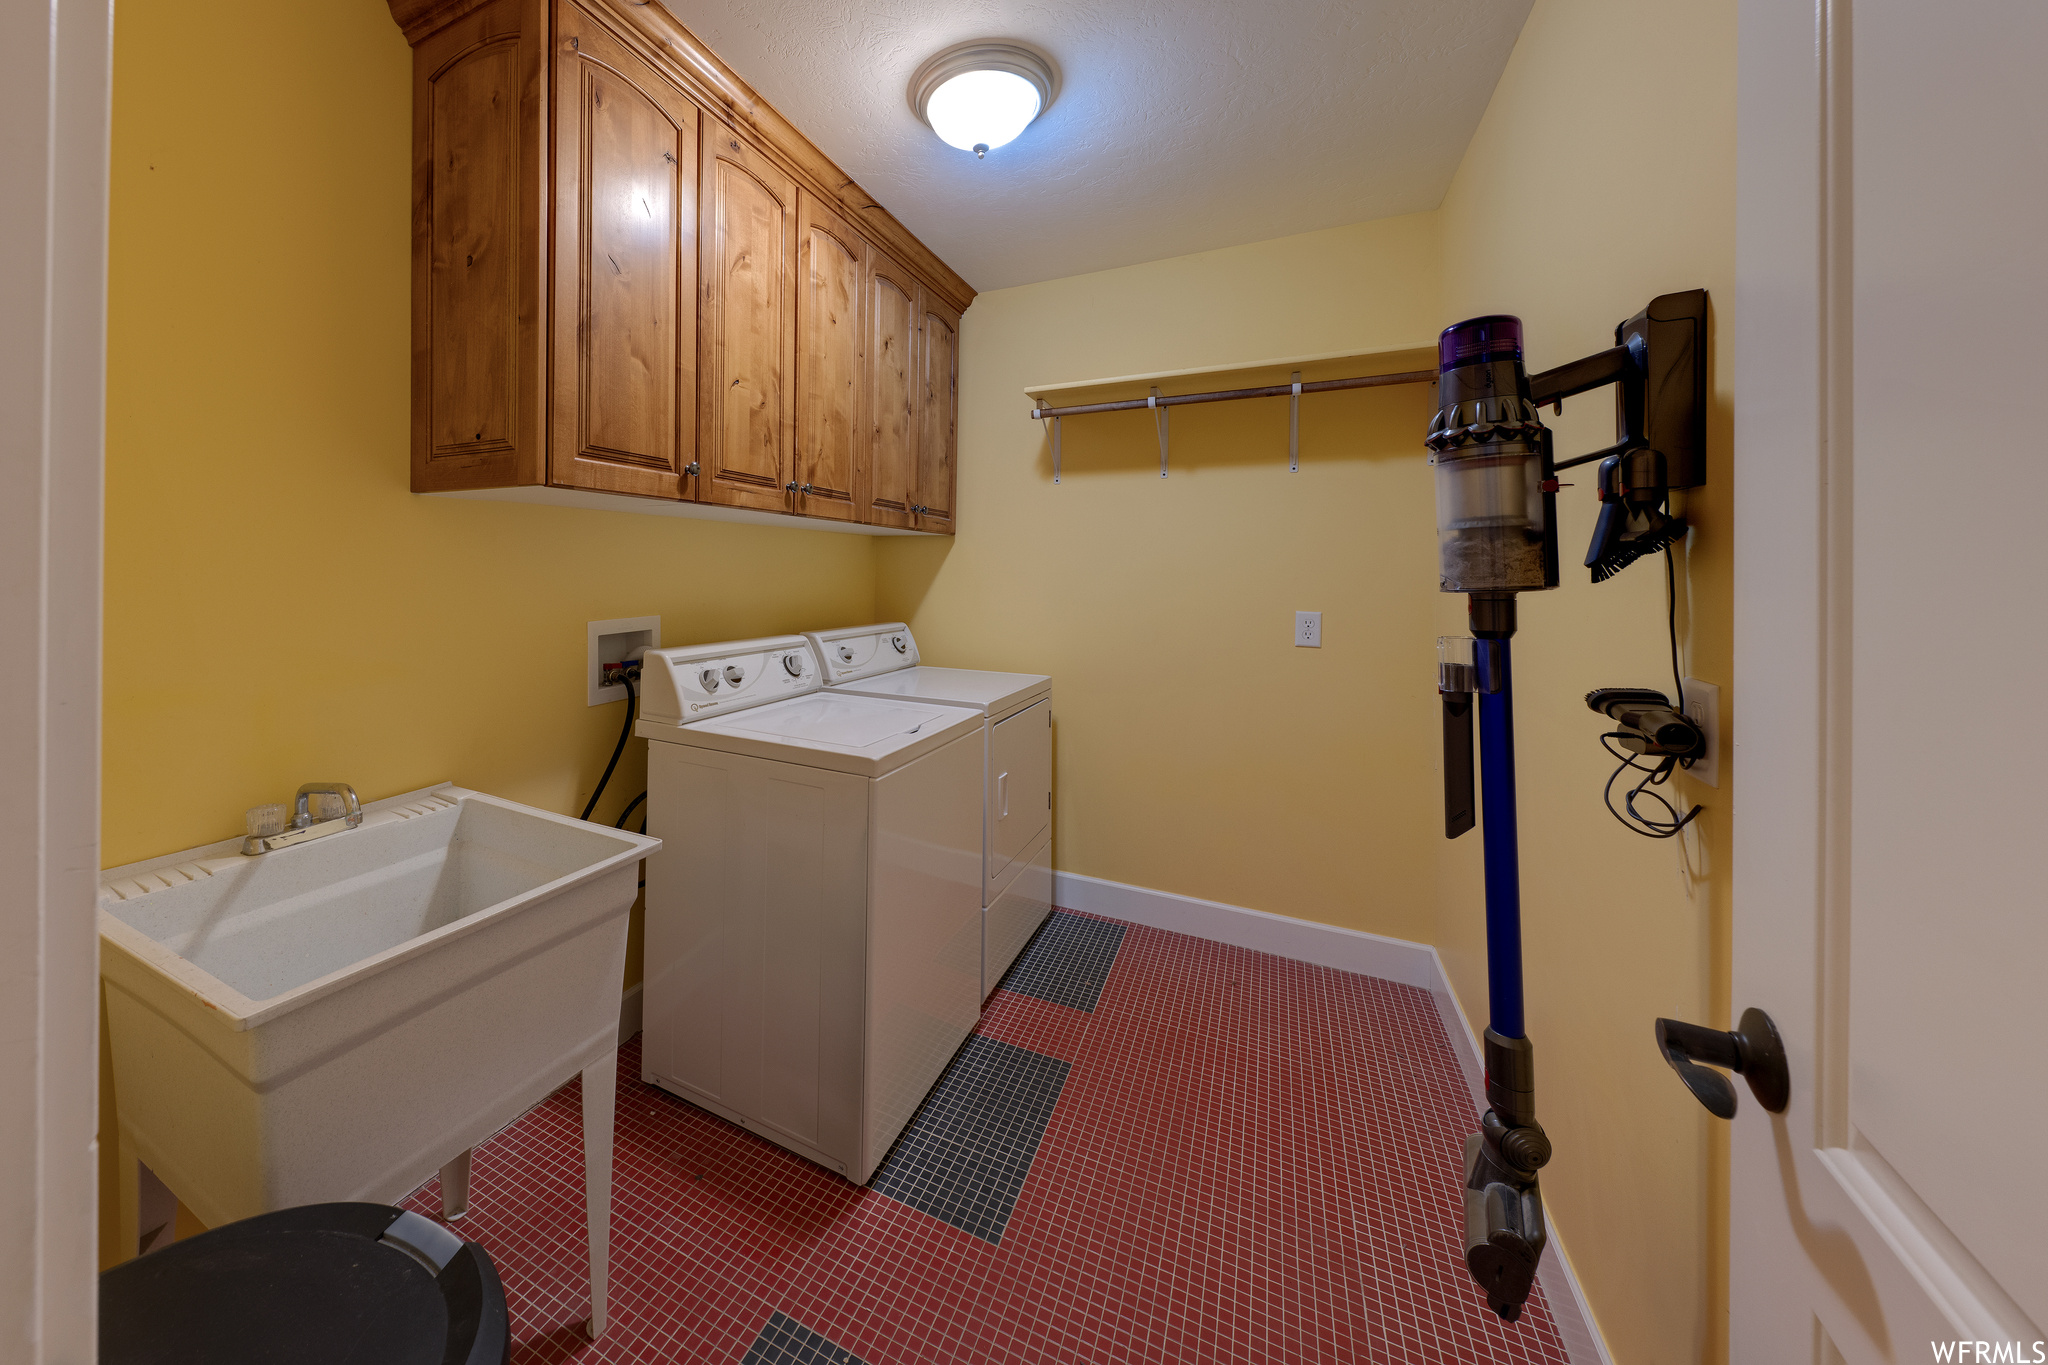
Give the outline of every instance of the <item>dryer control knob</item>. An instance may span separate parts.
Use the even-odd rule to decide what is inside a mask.
[[[724,671],[724,679],[732,685],[737,686],[743,681],[744,673],[742,669],[735,665],[728,665]]]
[[[803,662],[801,654],[792,651],[784,656],[782,662],[787,673],[793,677],[801,676],[803,671]]]
[[[700,674],[700,682],[703,688],[707,693],[716,691],[721,683],[717,668],[704,668]]]
[[[850,647],[845,645],[838,646],[838,654],[844,662],[851,662],[854,658],[854,650]]]
[[[907,653],[907,643],[905,639],[902,635],[896,635],[891,637],[891,643],[895,649],[900,654]]]

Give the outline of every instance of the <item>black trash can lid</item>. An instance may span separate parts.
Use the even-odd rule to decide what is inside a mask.
[[[502,1287],[485,1251],[425,1217],[380,1204],[336,1203],[287,1209],[230,1224],[105,1271],[100,1282],[100,1359],[106,1365],[503,1365],[508,1353],[508,1325]]]

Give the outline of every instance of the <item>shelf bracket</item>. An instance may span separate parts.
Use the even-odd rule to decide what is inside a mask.
[[[1302,391],[1301,372],[1297,370],[1291,373],[1291,388],[1289,422],[1289,473],[1299,473],[1299,402]]]
[[[1155,386],[1150,389],[1147,405],[1155,411],[1160,453],[1160,478],[1168,478],[1168,419],[1166,406],[1160,402],[1160,389]]]
[[[1057,485],[1061,479],[1061,420],[1058,416],[1051,419],[1052,430],[1053,482]]]

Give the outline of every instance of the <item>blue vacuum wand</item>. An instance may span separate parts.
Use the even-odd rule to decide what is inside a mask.
[[[1447,836],[1458,837],[1474,824],[1471,720],[1477,711],[1490,1014],[1484,1037],[1488,1110],[1465,1149],[1465,1262],[1493,1310],[1507,1322],[1520,1318],[1547,1238],[1537,1172],[1550,1158],[1551,1146],[1535,1116],[1533,1049],[1524,1027],[1511,649],[1519,592],[1555,587],[1558,581],[1554,475],[1548,431],[1539,420],[1523,367],[1519,319],[1489,316],[1454,325],[1440,339],[1439,410],[1427,437],[1436,478],[1442,589],[1468,594],[1472,636],[1440,640],[1439,680],[1444,726]]]

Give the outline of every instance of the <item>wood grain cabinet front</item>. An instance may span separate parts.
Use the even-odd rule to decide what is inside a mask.
[[[414,47],[413,488],[620,507],[780,522],[785,516],[827,519],[878,532],[951,531],[958,318],[974,292],[653,0],[389,0],[393,15]]]
[[[919,342],[922,418],[918,452],[917,529],[950,534],[955,530],[960,314],[929,293],[924,300]]]
[[[909,272],[880,250],[871,246],[864,276],[864,292],[868,304],[867,345],[870,365],[866,381],[869,415],[870,450],[865,509],[870,524],[914,528],[921,410],[917,347],[923,288]]]
[[[695,492],[700,501],[772,511],[792,511],[795,339],[796,184],[767,157],[728,130],[714,126],[703,168],[702,296],[699,323],[706,391],[703,409],[703,468]]]
[[[857,521],[868,462],[865,283],[867,243],[849,224],[808,193],[802,194],[799,221],[797,321],[797,509],[808,515]]]
[[[697,215],[698,110],[686,97],[573,3],[557,10],[555,37],[554,392],[549,481],[553,485],[668,498],[677,498],[697,439],[695,294]]]

